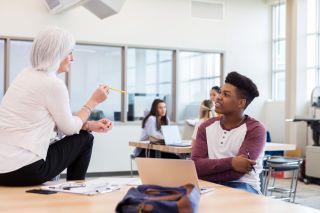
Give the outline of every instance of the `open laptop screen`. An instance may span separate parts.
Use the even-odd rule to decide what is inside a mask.
[[[160,127],[162,128],[161,129],[163,134],[164,140],[166,145],[174,145],[189,146],[191,145],[191,141],[185,141],[181,140],[180,134],[179,131],[178,126],[170,125],[164,125]]]

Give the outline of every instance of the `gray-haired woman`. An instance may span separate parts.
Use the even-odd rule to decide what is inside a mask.
[[[73,115],[70,108],[68,91],[66,85],[56,74],[68,72],[73,59],[72,50],[75,44],[75,40],[71,34],[59,28],[51,27],[40,32],[34,40],[31,52],[31,67],[22,70],[10,86],[3,99],[0,106],[0,185],[11,186],[24,186],[41,184],[53,178],[67,168],[67,180],[80,180],[84,179],[90,161],[93,143],[93,137],[89,131],[106,132],[111,129],[113,125],[111,121],[104,119],[97,121],[87,121],[92,109],[100,103],[106,100],[109,90],[108,85],[100,85],[79,111]],[[53,132],[55,127],[66,136],[62,139],[50,145],[50,138]]]

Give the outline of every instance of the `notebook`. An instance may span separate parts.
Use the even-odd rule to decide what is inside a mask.
[[[164,186],[169,187],[177,187],[186,184],[190,183],[195,185],[199,189],[201,194],[208,192],[213,190],[213,188],[202,188],[199,186],[199,182],[194,162],[192,160],[174,159],[147,158],[135,158],[137,166],[140,179],[143,184],[147,184]]]
[[[181,140],[180,134],[179,131],[178,126],[170,125],[163,125],[162,124],[161,129],[164,139],[165,144],[171,146],[178,146],[182,147],[191,146],[191,140]]]

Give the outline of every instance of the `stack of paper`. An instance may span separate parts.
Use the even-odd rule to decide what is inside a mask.
[[[117,190],[121,188],[121,186],[134,184],[137,182],[137,178],[99,178],[97,179],[96,179],[85,181],[78,182],[74,181],[70,181],[52,185],[46,186],[42,186],[41,189],[60,192],[69,193],[81,194],[88,195],[93,195],[106,193],[111,192]]]

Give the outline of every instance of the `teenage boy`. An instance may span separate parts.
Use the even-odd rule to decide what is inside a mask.
[[[206,121],[199,127],[195,144],[192,150],[191,158],[194,160],[198,174],[200,179],[225,185],[234,188],[240,189],[254,193],[260,193],[260,182],[259,175],[262,170],[262,158],[264,153],[265,139],[266,132],[262,124],[258,121],[244,114],[244,111],[254,98],[259,96],[258,90],[252,80],[236,72],[232,72],[227,75],[225,82],[215,103],[215,111],[223,116],[218,117],[214,117]]]

